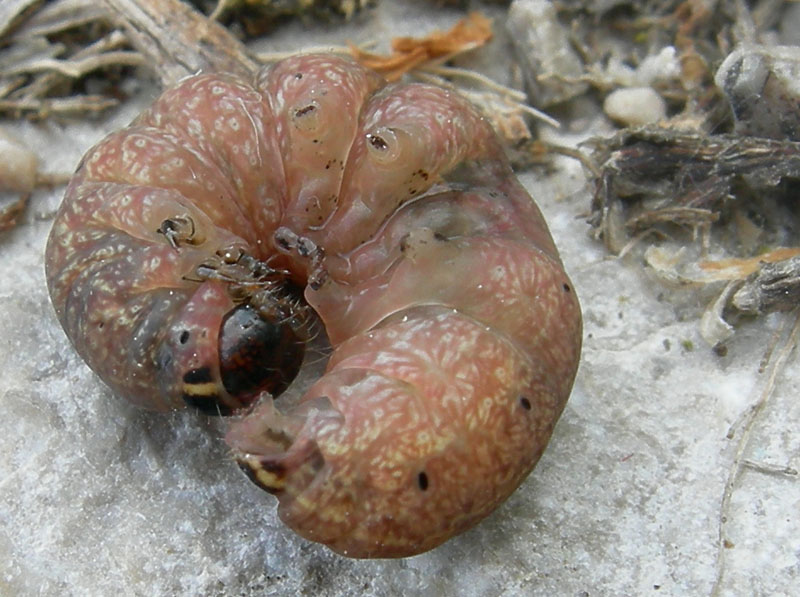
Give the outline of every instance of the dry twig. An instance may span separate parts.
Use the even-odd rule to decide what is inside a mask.
[[[133,46],[146,57],[147,64],[152,65],[161,83],[167,86],[186,76],[202,71],[221,71],[251,77],[258,67],[248,54],[244,46],[223,27],[179,0],[103,0],[116,16],[116,21],[126,32]]]
[[[773,362],[766,382],[756,402],[752,404],[732,427],[728,434],[728,438],[733,438],[737,430],[741,431],[734,455],[733,462],[726,481],[721,502],[718,526],[718,541],[715,565],[716,571],[716,578],[711,593],[712,597],[720,596],[722,589],[722,582],[725,570],[725,560],[724,555],[728,541],[725,535],[726,526],[730,519],[730,505],[731,499],[742,470],[749,462],[744,457],[754,425],[759,415],[764,409],[774,389],[776,381],[791,354],[796,347],[800,336],[800,313],[798,313],[793,327],[783,343],[777,357]]]

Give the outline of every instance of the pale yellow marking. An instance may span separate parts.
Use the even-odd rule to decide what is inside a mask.
[[[285,480],[280,478],[273,473],[262,468],[256,463],[249,463],[250,467],[254,470],[258,482],[264,486],[274,489],[283,489],[285,486]]]
[[[215,395],[217,392],[217,385],[213,382],[205,382],[207,383],[195,384],[184,384],[183,389],[184,393],[191,396],[206,396]]]

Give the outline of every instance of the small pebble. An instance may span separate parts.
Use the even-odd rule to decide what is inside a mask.
[[[796,46],[765,46],[744,44],[735,49],[724,59],[715,76],[715,84],[723,91],[729,102],[736,121],[735,130],[738,134],[776,139],[800,140],[800,59],[800,48]]]
[[[651,87],[620,88],[612,92],[606,97],[603,109],[610,118],[627,126],[640,126],[657,122],[665,118],[666,114],[666,104],[659,94]]]
[[[32,191],[35,185],[37,168],[37,157],[18,140],[0,127],[0,190],[28,193]]]

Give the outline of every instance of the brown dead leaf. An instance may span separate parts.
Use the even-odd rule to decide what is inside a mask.
[[[17,226],[19,217],[23,214],[26,208],[30,194],[26,193],[15,200],[5,205],[0,208],[0,232],[4,232]]]
[[[734,258],[715,261],[705,261],[698,264],[700,268],[709,274],[710,280],[729,280],[742,279],[757,271],[762,263],[774,263],[792,258],[800,255],[800,248],[792,247],[788,248],[782,247],[752,258]]]
[[[392,53],[388,55],[375,54],[363,51],[351,43],[347,43],[355,59],[363,65],[380,73],[389,81],[397,80],[404,74],[424,63],[435,59],[460,53],[483,45],[492,39],[491,20],[479,12],[472,12],[446,32],[435,31],[423,38],[399,37],[392,39]]]

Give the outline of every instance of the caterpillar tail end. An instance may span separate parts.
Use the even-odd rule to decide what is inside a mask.
[[[323,398],[299,405],[285,414],[275,407],[273,398],[265,392],[254,408],[242,418],[233,421],[225,437],[225,441],[232,450],[238,466],[254,484],[274,495],[296,495],[308,486],[325,464],[311,432],[323,418],[327,420],[340,416],[327,399]]]

